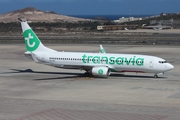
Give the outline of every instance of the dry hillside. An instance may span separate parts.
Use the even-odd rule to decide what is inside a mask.
[[[0,16],[0,22],[8,23],[10,22],[14,22],[18,21],[17,18],[24,18],[29,21],[34,22],[58,22],[56,21],[67,22],[65,21],[70,22],[87,21],[87,19],[78,18],[66,16],[57,14],[57,13],[49,11],[44,11],[36,9],[32,7],[27,7],[29,8],[26,8],[18,10],[13,11],[8,13],[2,14]]]

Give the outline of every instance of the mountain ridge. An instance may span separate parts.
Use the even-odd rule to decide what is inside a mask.
[[[18,18],[24,18],[28,21],[33,22],[74,22],[85,21],[89,21],[88,19],[72,17],[58,14],[53,11],[45,11],[37,9],[33,7],[28,7],[26,8],[15,10],[14,11],[3,14],[0,15],[0,22],[7,23],[14,22],[18,22]]]

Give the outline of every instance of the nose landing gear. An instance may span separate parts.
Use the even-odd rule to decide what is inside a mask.
[[[164,74],[164,71],[163,73],[159,73],[154,75],[154,78],[158,78],[158,76]]]

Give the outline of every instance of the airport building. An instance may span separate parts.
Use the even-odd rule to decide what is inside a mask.
[[[104,25],[102,26],[97,26],[97,30],[102,31],[115,30],[132,30],[137,29],[138,26],[136,25]]]
[[[135,21],[142,20],[142,18],[137,18],[131,17],[127,18],[123,17],[118,20],[114,20],[114,22],[121,23]]]

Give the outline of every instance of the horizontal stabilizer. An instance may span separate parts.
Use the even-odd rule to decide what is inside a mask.
[[[25,54],[25,58],[26,57],[32,60],[33,60],[31,53],[32,52],[25,52],[24,56]]]
[[[36,57],[34,53],[31,53],[32,57],[34,61],[34,62],[39,63],[39,61]]]

